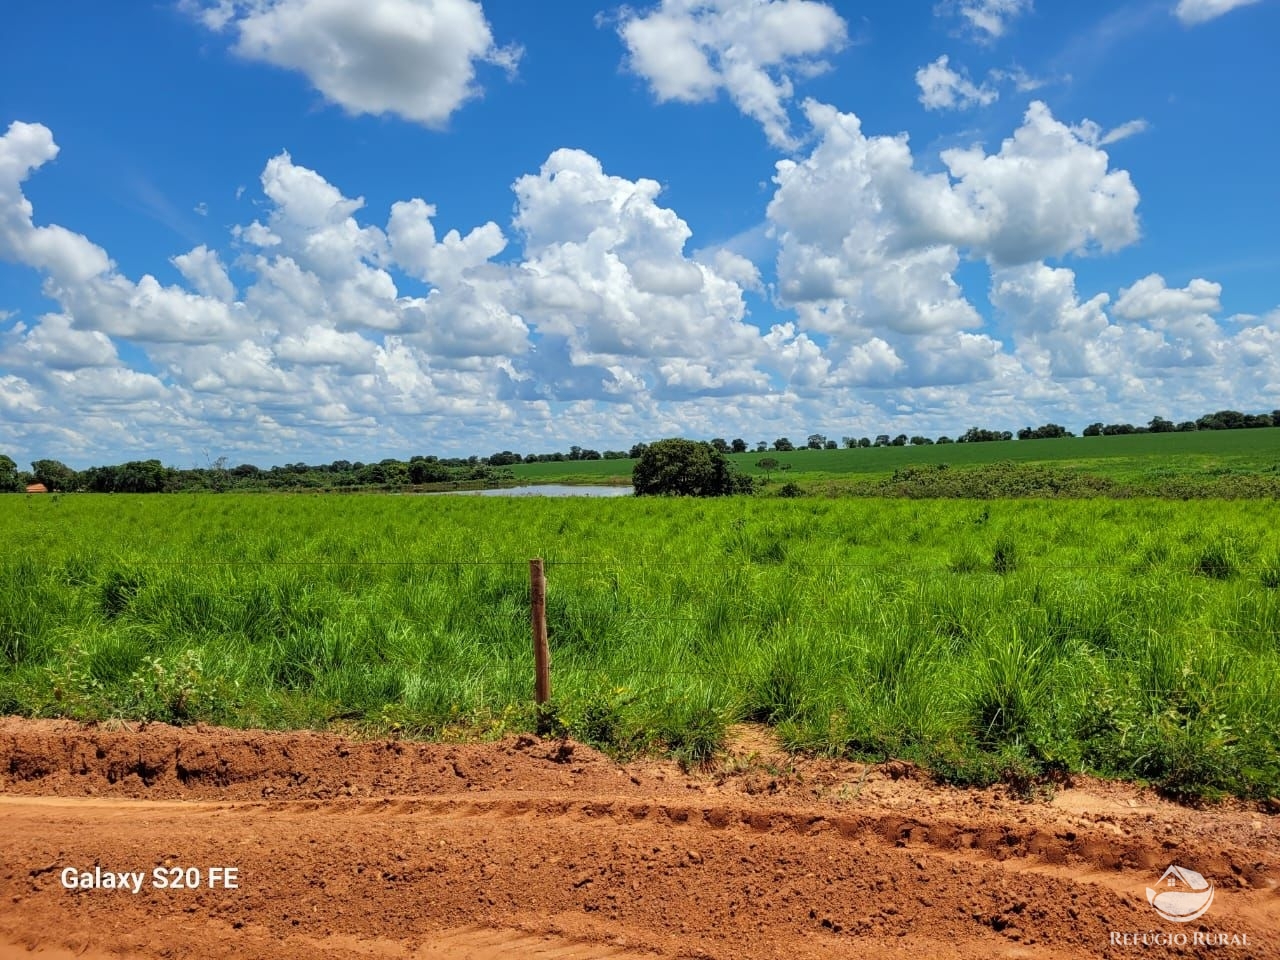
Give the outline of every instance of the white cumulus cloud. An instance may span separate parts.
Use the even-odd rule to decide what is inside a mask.
[[[1121,247],[1137,238],[1137,193],[1125,172],[1109,171],[1107,154],[1054,118],[1041,102],[1031,105],[1020,128],[992,155],[977,146],[941,154],[948,173],[927,174],[917,171],[907,137],[865,136],[858,117],[809,101],[805,111],[820,139],[809,157],[777,163],[777,190],[767,212],[779,244],[779,293],[796,308],[803,327],[844,337],[951,333],[979,327],[983,321],[954,278],[963,250],[1003,266],[1076,252]]]
[[[114,365],[118,363],[117,351],[111,339],[101,332],[76,330],[71,323],[71,318],[64,314],[47,314],[32,328],[28,330],[14,346],[12,356],[22,356],[24,360],[52,369],[77,369],[85,367]]]
[[[986,83],[979,85],[974,84],[967,74],[951,69],[948,55],[942,55],[931,63],[919,69],[916,74],[916,81],[920,91],[919,100],[926,109],[934,110],[947,109],[965,109],[978,105],[988,105],[995,102],[999,96],[998,90]]]
[[[443,125],[465,102],[481,94],[475,80],[476,63],[491,62],[513,71],[522,53],[516,46],[498,47],[478,0],[221,0],[213,4],[187,0],[208,28],[235,32],[235,51],[245,58],[300,72],[327,98],[352,114],[393,114],[434,128]]]
[[[0,331],[0,449],[89,463],[147,454],[190,463],[207,448],[257,462],[412,452],[477,452],[476,436],[517,450],[562,450],[574,442],[604,447],[664,435],[773,437],[824,434],[951,433],[972,424],[1058,421],[1070,425],[1159,413],[1177,418],[1221,407],[1269,410],[1280,384],[1280,311],[1221,319],[1223,288],[1202,277],[1170,283],[1154,272],[1112,292],[1078,292],[1076,273],[1043,260],[1115,249],[1137,237],[1136,191],[1125,172],[1111,169],[1097,124],[1066,125],[1035,103],[1009,138],[990,150],[978,145],[918,162],[907,136],[869,136],[856,116],[810,101],[804,111],[816,137],[808,155],[779,162],[763,233],[778,257],[776,286],[732,243],[696,249],[693,226],[666,203],[656,180],[618,176],[584,150],[555,149],[540,168],[515,180],[513,219],[459,229],[443,223],[431,199],[451,186],[437,183],[380,211],[284,152],[265,160],[255,221],[233,228],[224,247],[206,243],[156,263],[156,276],[177,270],[178,283],[125,276],[103,249],[70,228],[41,222],[22,188],[58,152],[51,133],[39,124],[14,125],[0,140],[0,255],[36,272],[54,309]],[[957,279],[986,262],[995,327]],[[750,315],[767,297],[768,323]]]
[[[1220,300],[1222,289],[1220,284],[1202,279],[1192,279],[1185,288],[1169,288],[1160,274],[1151,274],[1122,290],[1114,311],[1118,316],[1132,320],[1150,320],[1162,317],[1209,313],[1215,313],[1221,310]]]
[[[814,0],[662,0],[659,6],[645,13],[627,11],[618,29],[627,48],[629,69],[647,80],[659,101],[701,102],[711,100],[723,90],[743,113],[759,122],[773,145],[786,149],[795,147],[786,106],[794,95],[794,81],[827,68],[822,56],[839,50],[846,43],[847,25],[830,5]]]
[[[981,147],[943,151],[942,157],[956,183],[956,189],[977,220],[977,233],[962,237],[1000,263],[1010,264],[1095,249],[1110,251],[1136,242],[1140,231],[1136,211],[1140,196],[1126,171],[1109,170],[1109,156],[1078,132],[1054,118],[1047,106],[1038,100],[1029,106],[1022,126],[1003,143],[998,154],[986,154]]]
[[[750,365],[769,352],[758,328],[744,321],[743,281],[747,273],[740,258],[716,256],[706,263],[688,256],[684,249],[692,231],[673,210],[656,203],[661,185],[649,179],[633,181],[606,173],[597,159],[584,151],[561,149],[551,155],[538,173],[520,178],[514,187],[517,196],[516,227],[523,234],[525,257],[519,272],[521,312],[545,335],[564,341],[564,375],[575,381],[574,368],[590,368],[597,372],[596,389],[616,391],[618,383],[642,380],[686,392],[716,392],[764,380]]]

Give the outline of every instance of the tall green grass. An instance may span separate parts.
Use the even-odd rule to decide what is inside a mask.
[[[527,558],[546,557],[554,701],[550,720],[565,731],[618,753],[663,748],[693,763],[715,752],[729,723],[750,719],[772,724],[790,747],[834,755],[914,758],[953,783],[1029,782],[1040,776],[1079,770],[1147,780],[1181,797],[1280,795],[1280,505],[1272,501],[1171,501],[588,500],[206,495],[202,496],[0,498],[0,535],[12,547],[0,561],[0,711],[36,716],[111,717],[285,727],[335,725],[424,736],[479,735],[533,727]]]

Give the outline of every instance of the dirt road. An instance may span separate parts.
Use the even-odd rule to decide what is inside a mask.
[[[739,730],[731,755],[710,770],[688,774],[665,762],[619,766],[583,746],[525,737],[487,744],[438,745],[156,726],[133,730],[2,719],[0,728],[0,958],[415,958],[445,960],[701,957],[746,960],[858,958],[1280,957],[1280,817],[1246,804],[1194,812],[1129,787],[1088,781],[1029,802],[990,791],[960,791],[930,785],[907,766],[789,760],[758,730]],[[1163,920],[1146,897],[1173,863],[1201,874],[1213,887],[1209,910],[1189,923]]]

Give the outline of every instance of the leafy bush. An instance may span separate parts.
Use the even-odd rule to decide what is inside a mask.
[[[206,675],[199,651],[189,650],[171,658],[147,657],[140,668],[129,678],[128,687],[133,696],[128,715],[140,719],[179,724],[201,719],[218,719],[231,712],[217,680]]]

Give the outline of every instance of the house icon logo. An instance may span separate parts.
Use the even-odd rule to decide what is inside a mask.
[[[1198,872],[1176,865],[1170,865],[1157,883],[1157,889],[1147,887],[1146,895],[1149,902],[1161,917],[1171,922],[1184,923],[1198,919],[1208,911],[1213,901],[1215,890],[1214,885]]]

